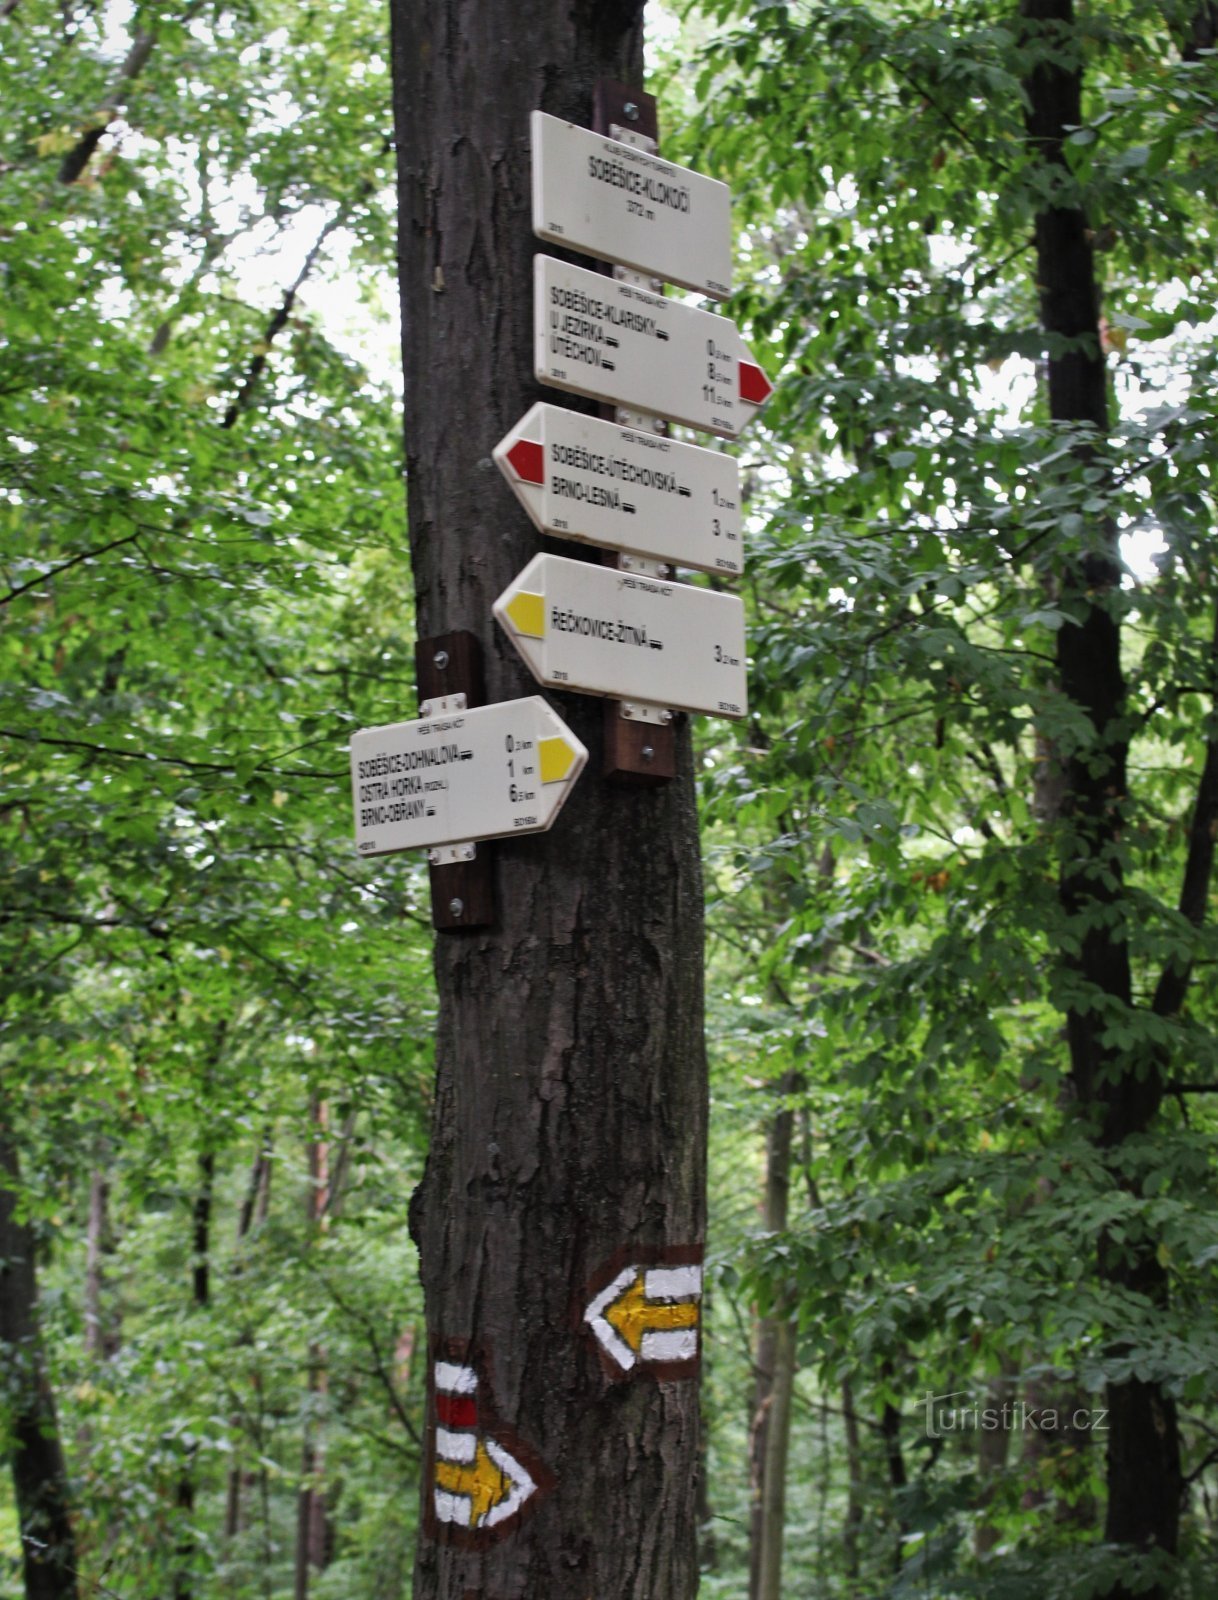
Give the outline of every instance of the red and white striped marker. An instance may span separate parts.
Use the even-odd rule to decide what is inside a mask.
[[[495,1530],[516,1516],[538,1488],[534,1477],[516,1455],[480,1427],[478,1395],[479,1379],[475,1368],[439,1359],[434,1365],[435,1407],[435,1460],[434,1511],[438,1522],[464,1531]]]

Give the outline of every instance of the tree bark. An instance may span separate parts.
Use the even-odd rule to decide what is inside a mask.
[[[301,1451],[301,1481],[297,1499],[297,1522],[294,1569],[294,1600],[308,1600],[310,1569],[322,1570],[328,1564],[331,1541],[327,1503],[323,1486],[325,1463],[325,1443],[313,1411],[327,1391],[326,1351],[318,1341],[309,1342],[307,1387],[310,1401],[303,1429]],[[315,1096],[309,1112],[317,1134],[308,1147],[309,1183],[306,1198],[306,1221],[310,1243],[324,1226],[331,1199],[330,1150],[327,1136],[327,1106]]]
[[[775,1585],[780,1584],[785,1515],[785,1476],[796,1348],[791,1329],[791,1308],[783,1297],[758,1324],[755,1364],[754,1420],[750,1433],[750,1479],[752,1495],[750,1514],[750,1600],[763,1600],[781,1591]],[[793,1107],[783,1102],[767,1124],[763,1225],[767,1234],[783,1233],[788,1225],[794,1118]],[[802,1084],[800,1074],[787,1072],[773,1087],[783,1101]]]
[[[775,1319],[773,1382],[769,1401],[762,1486],[761,1533],[758,1560],[757,1600],[781,1600],[783,1555],[785,1531],[785,1498],[787,1463],[796,1361],[796,1324],[789,1312]]]
[[[844,1576],[849,1584],[857,1583],[860,1573],[859,1540],[864,1520],[864,1497],[862,1444],[851,1377],[847,1376],[841,1380],[840,1395],[844,1424],[847,1460],[848,1496],[843,1529],[843,1550]]]
[[[702,904],[690,740],[680,727],[677,781],[639,790],[607,786],[591,763],[549,835],[499,841],[492,849],[497,920],[492,928],[440,936],[434,958],[439,997],[435,1112],[426,1174],[412,1204],[434,1364],[442,1344],[477,1372],[478,1409],[531,1456],[536,1490],[500,1532],[435,1522],[436,1473],[423,1475],[424,1534],[416,1555],[415,1600],[460,1600],[468,1591],[507,1600],[544,1595],[550,1600],[690,1600],[696,1589],[698,1382],[616,1378],[581,1313],[615,1262],[646,1263],[667,1249],[693,1255],[704,1240],[706,1079],[702,1024]],[[491,448],[542,394],[532,380],[532,256],[528,114],[535,108],[589,126],[596,78],[641,81],[642,7],[638,0],[438,0],[426,6],[395,0],[392,6],[410,528],[420,637],[465,628],[483,643],[490,701],[539,692],[491,620],[491,604],[537,550],[537,535],[493,470]],[[555,696],[562,717],[594,751],[600,745],[602,706],[591,699]]]
[[[114,1353],[114,1344],[106,1329],[103,1296],[105,1276],[104,1258],[109,1246],[109,1224],[108,1215],[109,1183],[105,1166],[99,1165],[91,1172],[86,1248],[85,1294],[84,1298],[85,1350],[96,1361]]]
[[[237,1251],[233,1271],[234,1282],[239,1279],[244,1269],[242,1255],[245,1242],[254,1227],[261,1227],[265,1222],[269,1206],[269,1193],[273,1152],[273,1131],[269,1126],[264,1133],[250,1170],[246,1192],[238,1216],[236,1235]],[[229,1469],[227,1479],[224,1526],[226,1539],[235,1538],[243,1526],[243,1486],[252,1479],[243,1468],[240,1453]],[[240,1335],[239,1344],[246,1350],[252,1342],[252,1334],[246,1328]],[[240,1426],[242,1419],[239,1413],[232,1418],[234,1426]]]
[[[1132,1006],[1130,962],[1118,906],[1124,895],[1119,835],[1126,798],[1127,731],[1117,612],[1120,575],[1116,529],[1107,521],[1090,528],[1083,547],[1060,562],[1061,606],[1071,619],[1056,635],[1060,689],[1085,713],[1093,735],[1088,747],[1072,752],[1066,761],[1060,899],[1066,917],[1084,928],[1079,957],[1063,958],[1092,990],[1120,1008]],[[1099,335],[1099,297],[1086,216],[1070,199],[1064,140],[1069,129],[1082,124],[1082,68],[1072,0],[1021,0],[1024,42],[1039,54],[1025,79],[1028,135],[1044,166],[1059,169],[1063,204],[1045,206],[1036,218],[1036,258],[1042,325],[1055,339],[1048,363],[1048,402],[1053,421],[1092,426],[1100,443],[1109,427],[1107,382]],[[1182,1479],[1176,1403],[1159,1383],[1133,1381],[1109,1384],[1106,1540],[1113,1544],[1176,1552]],[[1118,1051],[1105,1037],[1106,1020],[1098,1008],[1074,1007],[1066,1014],[1072,1081],[1101,1148],[1112,1150],[1145,1133],[1154,1121],[1163,1093],[1162,1063]],[[1168,1290],[1166,1273],[1146,1242],[1124,1249],[1103,1238],[1099,1244],[1099,1274],[1105,1283],[1165,1306]],[[1129,1593],[1119,1582],[1110,1595],[1121,1600]],[[1162,1590],[1141,1591],[1158,1600]]]
[[[21,1540],[25,1600],[77,1600],[76,1554],[67,1474],[52,1391],[46,1374],[38,1322],[34,1229],[17,1218],[18,1162],[16,1152],[5,1133],[0,1130],[0,1374],[11,1419],[11,1467]]]

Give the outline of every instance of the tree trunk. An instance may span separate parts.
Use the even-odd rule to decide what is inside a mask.
[[[318,1341],[310,1341],[308,1355],[308,1386],[309,1400],[301,1443],[301,1481],[297,1499],[297,1520],[294,1571],[294,1600],[308,1600],[311,1567],[320,1571],[328,1564],[330,1544],[326,1501],[322,1485],[326,1447],[313,1411],[327,1390],[326,1353]],[[310,1244],[324,1223],[330,1200],[330,1157],[327,1130],[327,1107],[315,1096],[309,1113],[319,1136],[310,1141],[308,1149],[309,1184],[306,1196],[306,1220]]]
[[[71,1523],[68,1482],[52,1392],[46,1374],[38,1325],[34,1229],[16,1217],[19,1174],[16,1152],[5,1134],[0,1131],[0,1375],[10,1416],[11,1466],[20,1535],[26,1600],[77,1600],[75,1541]]]
[[[782,1569],[785,1527],[785,1496],[787,1463],[796,1359],[796,1324],[789,1312],[775,1319],[773,1350],[774,1354],[773,1383],[769,1400],[764,1463],[760,1548],[758,1554],[757,1600],[782,1600]]]
[[[108,1202],[109,1184],[106,1167],[100,1164],[91,1172],[86,1248],[85,1292],[84,1296],[85,1350],[92,1359],[101,1360],[115,1351],[107,1334],[103,1304],[104,1278],[104,1258],[109,1246]]]
[[[431,1349],[428,1461],[414,1591],[416,1600],[459,1600],[469,1592],[505,1600],[690,1600],[697,1588],[696,1499],[699,1402],[695,1360],[680,1364],[691,1380],[654,1382],[643,1358],[628,1371],[609,1357],[583,1312],[618,1274],[638,1268],[637,1294],[648,1297],[646,1268],[696,1259],[704,1237],[707,1086],[702,1028],[702,905],[690,738],[680,727],[677,781],[648,788],[609,787],[592,761],[550,834],[492,844],[497,921],[488,929],[441,935],[434,956],[439,998],[435,1111],[427,1169],[410,1211],[420,1254]],[[532,255],[528,116],[536,108],[590,126],[596,78],[641,81],[641,0],[392,0],[410,529],[420,638],[464,628],[484,646],[489,700],[538,692],[491,620],[491,604],[537,550],[537,536],[492,467],[491,449],[541,395],[532,380]],[[476,1467],[437,1457],[437,1412],[472,1419],[482,1489],[460,1494]],[[593,699],[555,696],[561,715],[594,751],[601,744],[602,706]],[[503,1478],[487,1467],[487,1445],[516,1459]],[[435,1398],[436,1378],[465,1388]]]
[[[859,1539],[864,1522],[864,1497],[862,1444],[855,1404],[852,1379],[848,1376],[841,1380],[840,1393],[844,1422],[847,1457],[848,1497],[843,1533],[844,1576],[849,1584],[857,1583],[860,1573]]]
[[[750,1600],[762,1600],[781,1591],[773,1586],[780,1581],[785,1515],[785,1475],[796,1345],[790,1333],[791,1311],[785,1297],[778,1297],[772,1311],[758,1323],[755,1365],[754,1421],[750,1432],[750,1478],[752,1497],[750,1516]],[[773,1086],[782,1103],[767,1126],[763,1225],[767,1234],[783,1233],[788,1226],[794,1111],[784,1100],[803,1083],[799,1073],[788,1072]]]
[[[210,1303],[210,1239],[215,1177],[215,1154],[205,1147],[198,1157],[199,1182],[192,1208],[192,1306],[195,1311],[205,1311]],[[173,1580],[173,1600],[190,1600],[193,1593],[191,1567],[195,1549],[193,1518],[195,1506],[195,1489],[193,1471],[196,1446],[188,1447],[175,1490],[178,1532],[175,1550],[176,1563]]]
[[[1060,897],[1065,916],[1084,928],[1080,956],[1068,959],[1076,975],[1111,1004],[1132,1006],[1129,949],[1118,933],[1123,886],[1119,835],[1126,795],[1127,740],[1119,622],[1115,610],[1120,578],[1116,529],[1108,521],[1089,529],[1082,547],[1060,563],[1061,606],[1071,619],[1056,634],[1060,689],[1085,713],[1094,735],[1089,747],[1072,752],[1066,764]],[[1047,205],[1036,218],[1036,264],[1043,328],[1071,344],[1050,354],[1047,399],[1053,421],[1093,426],[1099,444],[1109,428],[1106,374],[1099,339],[1098,290],[1086,218],[1079,207]],[[1107,1542],[1174,1553],[1177,1546],[1182,1477],[1175,1401],[1159,1383],[1134,1381],[1108,1385]],[[1072,1082],[1101,1147],[1110,1150],[1147,1132],[1158,1112],[1163,1086],[1161,1062],[1120,1052],[1105,1040],[1106,1019],[1098,1009],[1073,1008],[1066,1014]],[[1058,167],[1068,190],[1063,139],[1081,120],[1082,69],[1072,0],[1021,0],[1025,42],[1044,53],[1026,77],[1029,136],[1045,165]],[[1141,1242],[1126,1250],[1103,1238],[1099,1246],[1099,1276],[1108,1286],[1166,1304],[1168,1281],[1151,1245]],[[1118,1583],[1112,1600],[1123,1600],[1128,1591]],[[1157,1600],[1162,1589],[1144,1592]]]
[[[1015,1360],[1004,1356],[1001,1360],[1000,1371],[992,1377],[987,1385],[984,1403],[985,1410],[1002,1416],[1003,1427],[980,1427],[977,1437],[977,1476],[979,1489],[976,1504],[981,1513],[974,1527],[973,1542],[974,1554],[984,1556],[994,1549],[1001,1537],[1001,1528],[985,1515],[993,1500],[996,1486],[1008,1464],[1012,1439],[1012,1428],[1007,1425],[1008,1409],[1014,1401],[1019,1367]]]
[[[272,1129],[267,1127],[251,1167],[245,1196],[238,1215],[236,1235],[237,1251],[233,1271],[234,1282],[243,1272],[242,1248],[252,1229],[264,1225],[268,1211],[273,1143]],[[242,1468],[240,1452],[227,1474],[225,1514],[225,1538],[234,1539],[244,1525],[243,1488],[257,1480]],[[243,1330],[239,1339],[240,1346],[247,1350],[253,1340],[249,1330]],[[239,1413],[232,1418],[233,1426],[240,1426],[242,1419]]]

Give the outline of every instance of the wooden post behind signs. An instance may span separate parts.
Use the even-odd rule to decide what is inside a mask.
[[[676,715],[665,725],[630,718],[623,703],[612,699],[605,705],[603,750],[604,776],[615,781],[637,784],[651,784],[669,781],[676,776]],[[593,124],[595,131],[609,136],[614,128],[625,129],[658,143],[657,103],[655,97],[614,80],[600,79],[595,86]],[[618,420],[617,407],[603,406],[600,413],[608,420]],[[620,566],[620,556],[615,552],[604,553],[606,565]],[[607,273],[615,270],[606,264]]]

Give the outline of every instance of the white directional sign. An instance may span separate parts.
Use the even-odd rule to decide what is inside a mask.
[[[589,417],[544,403],[537,403],[496,447],[494,458],[535,524],[544,532],[702,570],[738,575],[743,569],[738,462],[726,454]]]
[[[590,693],[741,719],[747,712],[744,611],[740,598],[542,553],[534,558],[494,605],[494,613],[538,681]]]
[[[539,381],[570,391],[653,412],[702,430],[737,437],[773,389],[730,320],[541,254],[535,258],[535,372]]]
[[[720,299],[731,293],[731,198],[728,186],[648,152],[535,110],[531,118],[533,232],[547,241],[613,261]]]
[[[548,830],[587,760],[587,750],[541,697],[532,697],[364,730],[352,736],[350,756],[357,850],[364,856]]]

